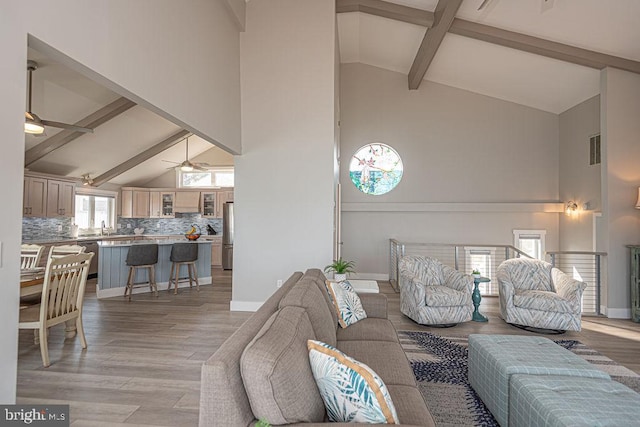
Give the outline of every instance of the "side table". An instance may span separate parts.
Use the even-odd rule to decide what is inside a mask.
[[[479,291],[479,287],[478,287],[480,283],[485,283],[490,282],[490,279],[486,277],[474,277],[474,289],[472,295],[472,299],[474,307],[474,310],[472,314],[472,320],[478,322],[488,322],[488,318],[480,313],[478,309],[481,301],[481,296]]]

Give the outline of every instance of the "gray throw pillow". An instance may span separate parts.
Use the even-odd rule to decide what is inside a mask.
[[[316,337],[306,311],[302,307],[288,306],[276,311],[245,349],[240,359],[241,373],[252,410],[256,418],[263,419],[273,425],[295,423],[322,422],[325,416],[325,408],[314,379],[308,356],[307,341]]]

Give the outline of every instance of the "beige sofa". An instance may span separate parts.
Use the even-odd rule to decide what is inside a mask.
[[[264,303],[262,307],[235,332],[202,367],[199,426],[250,426],[260,418],[269,420],[272,424],[313,425],[328,422],[322,401],[311,372],[306,345],[306,339],[316,339],[336,347],[348,355],[372,368],[386,384],[402,425],[433,426],[434,422],[415,381],[411,367],[399,343],[395,329],[387,317],[387,300],[383,294],[361,294],[360,298],[368,317],[344,329],[338,326],[337,317],[325,289],[323,273],[317,269],[310,269],[304,275],[298,271]]]

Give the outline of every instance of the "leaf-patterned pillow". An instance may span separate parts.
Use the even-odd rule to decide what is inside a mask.
[[[384,383],[374,371],[366,365],[351,358],[328,344],[313,340],[307,340],[311,368],[330,420],[336,422],[380,423],[399,424],[398,416],[388,391]]]
[[[337,314],[339,324],[343,329],[354,323],[367,317],[366,313],[362,305],[359,297],[352,287],[348,282],[338,282],[326,281],[325,284]]]

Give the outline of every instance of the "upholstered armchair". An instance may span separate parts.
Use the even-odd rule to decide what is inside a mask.
[[[525,258],[515,258],[504,261],[498,268],[497,275],[499,289],[500,311],[502,317],[506,322],[516,326],[561,331],[581,331],[581,305],[582,293],[588,284],[574,279],[545,261]]]
[[[400,305],[402,313],[419,324],[447,326],[471,320],[473,309],[472,297],[473,281],[472,276],[464,274],[440,262],[436,259],[420,256],[404,256],[399,264]]]

